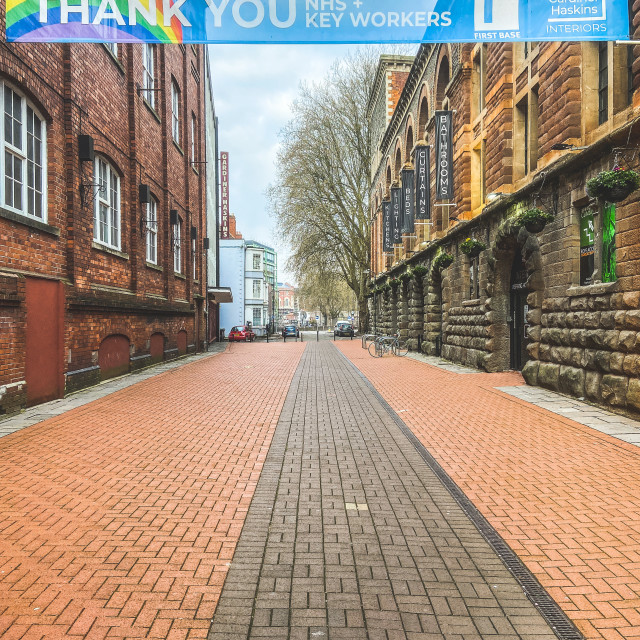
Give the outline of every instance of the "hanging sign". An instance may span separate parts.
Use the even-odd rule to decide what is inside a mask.
[[[436,191],[435,198],[437,201],[453,199],[453,162],[452,111],[436,111],[435,115],[436,137]]]
[[[415,166],[416,196],[416,219],[421,220],[428,220],[431,218],[430,167],[430,146],[420,146],[416,149],[414,158]]]
[[[39,42],[83,42],[228,43],[355,43],[517,41],[608,40],[629,38],[627,3],[620,0],[589,0],[567,2],[560,0],[393,0],[201,0],[6,0],[6,37],[8,41]]]
[[[383,252],[389,252],[393,251],[392,227],[391,212],[391,201],[382,201],[383,221]]]
[[[392,235],[392,242],[394,245],[398,245],[402,244],[402,204],[401,187],[391,187],[391,203]]]
[[[402,185],[402,206],[403,210],[402,219],[402,233],[414,234],[415,206],[414,173],[413,168],[406,168],[401,171]]]
[[[230,237],[229,232],[229,152],[220,152],[221,174],[221,238],[226,239]]]

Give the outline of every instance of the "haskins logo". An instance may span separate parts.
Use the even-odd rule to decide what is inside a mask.
[[[474,0],[474,23],[476,31],[515,31],[519,30],[519,4],[518,0]]]

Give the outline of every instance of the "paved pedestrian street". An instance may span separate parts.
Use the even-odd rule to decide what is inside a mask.
[[[235,344],[222,353],[201,357],[113,392],[107,384],[87,392],[97,399],[82,404],[82,393],[56,403],[54,416],[33,425],[20,416],[3,420],[0,442],[0,638],[251,638],[413,640],[640,638],[640,448],[580,422],[602,422],[614,433],[618,418],[572,400],[572,419],[526,400],[554,407],[554,398],[517,391],[523,381],[517,373],[483,374],[436,366],[410,358],[371,358],[356,339],[339,341]],[[623,418],[626,438],[636,425]]]

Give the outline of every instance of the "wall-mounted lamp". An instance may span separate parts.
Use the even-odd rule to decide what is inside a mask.
[[[145,184],[139,184],[139,202],[144,204],[151,202],[151,193],[150,186]]]
[[[572,144],[566,143],[556,143],[550,147],[551,150],[558,151],[569,150],[573,151],[578,150],[583,150],[589,147],[585,146],[577,146]]]
[[[94,140],[90,135],[80,134],[78,137],[78,145],[79,161],[94,161]]]
[[[209,239],[210,238],[207,237],[203,238],[203,249],[206,250],[204,251],[209,250]]]
[[[197,238],[197,229],[195,226],[191,226],[191,240],[196,240]]]
[[[175,225],[179,224],[179,221],[178,210],[172,209],[170,211],[170,225],[174,226]]]

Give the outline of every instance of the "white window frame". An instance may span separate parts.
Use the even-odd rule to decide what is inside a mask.
[[[176,144],[180,145],[180,90],[175,80],[172,80],[171,85],[172,118],[172,136]]]
[[[142,86],[142,92],[145,99],[150,106],[155,110],[155,62],[154,58],[155,54],[155,49],[153,44],[144,42],[142,50],[143,79]]]
[[[192,112],[191,125],[191,161],[193,165],[197,160],[196,153],[196,116]],[[197,169],[195,166],[192,168]]]
[[[146,205],[146,262],[157,265],[158,249],[158,234],[157,223],[158,219],[157,214],[157,201],[153,197]]]
[[[262,323],[262,309],[259,307],[253,307],[252,310],[252,322],[253,326],[260,326]],[[257,315],[258,316],[259,316],[257,322],[256,319]]]
[[[0,206],[10,211],[41,222],[47,223],[47,173],[46,122],[21,92],[9,84],[0,82]],[[9,91],[13,108],[17,99],[19,112],[8,114],[5,110],[5,102]],[[12,124],[18,125],[17,139],[13,139],[14,127],[12,125],[11,141],[7,140],[9,133],[6,129],[7,116],[12,117]],[[7,179],[14,183],[12,193],[14,197],[11,201],[7,201]],[[20,179],[15,179],[9,173],[8,159],[11,161],[11,170],[19,167]],[[39,126],[39,138],[34,128],[37,122]],[[39,211],[35,208],[39,197],[40,203]],[[36,151],[39,142],[39,153]]]
[[[181,221],[179,220],[173,227],[173,238],[174,260],[174,273],[181,274],[182,272],[182,262],[181,239]]]
[[[196,261],[197,253],[197,241],[196,239],[192,239],[192,252],[193,274],[193,281],[197,280],[197,259]]]
[[[105,45],[117,60],[118,57],[118,43],[114,42],[104,42]]]
[[[97,186],[92,187],[96,192],[94,203],[94,242],[117,250],[121,250],[121,216],[120,205],[121,201],[120,188],[120,177],[112,165],[103,156],[96,156],[94,162],[94,182]]]
[[[252,270],[257,271],[259,271],[261,267],[261,257],[259,253],[254,253],[252,256]],[[257,261],[257,265],[256,267],[256,263]]]
[[[253,299],[260,299],[262,295],[262,289],[261,280],[259,279],[253,279],[252,290],[253,295],[252,296]],[[257,291],[255,290],[258,289]]]

